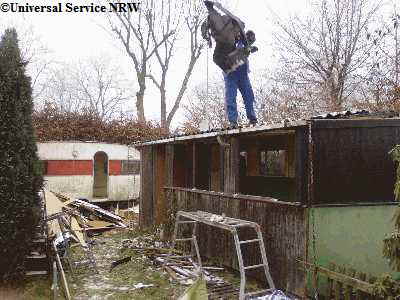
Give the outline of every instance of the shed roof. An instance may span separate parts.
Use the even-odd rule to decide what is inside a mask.
[[[161,139],[145,141],[133,145],[137,147],[161,144],[173,143],[181,141],[190,140],[202,139],[220,136],[221,135],[227,136],[228,135],[232,135],[247,134],[265,132],[286,129],[293,129],[306,126],[308,121],[313,120],[327,120],[350,119],[375,116],[383,119],[382,114],[373,114],[366,110],[345,110],[347,111],[336,112],[332,112],[314,116],[309,119],[295,120],[284,120],[283,122],[272,124],[261,124],[257,126],[243,126],[236,128],[223,128],[213,129],[192,134],[183,134],[171,135]],[[395,115],[385,113],[385,117],[392,117]]]

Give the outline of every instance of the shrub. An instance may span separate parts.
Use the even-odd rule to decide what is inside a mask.
[[[24,270],[24,259],[29,250],[31,241],[39,218],[39,198],[38,193],[42,184],[35,140],[31,117],[33,105],[32,100],[32,92],[30,79],[25,73],[25,64],[22,59],[18,45],[16,29],[7,29],[0,41],[0,246],[0,281],[8,281],[20,278]]]

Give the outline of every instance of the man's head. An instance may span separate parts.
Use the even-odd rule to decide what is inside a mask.
[[[256,41],[255,34],[252,30],[248,30],[246,33],[246,38],[249,45],[253,44]]]
[[[204,1],[204,3],[208,11],[212,10],[213,8],[214,2],[212,1]]]

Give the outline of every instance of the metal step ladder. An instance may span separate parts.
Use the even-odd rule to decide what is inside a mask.
[[[176,246],[176,242],[191,242],[191,248],[192,256],[196,255],[197,260],[200,270],[202,270],[202,264],[196,234],[198,223],[205,224],[214,227],[229,231],[233,236],[238,260],[241,282],[240,280],[239,300],[250,299],[254,297],[267,294],[275,290],[275,286],[269,271],[269,267],[266,254],[263,238],[260,227],[257,223],[239,219],[224,217],[220,217],[216,220],[214,215],[210,213],[201,211],[191,212],[178,211],[176,215],[175,225],[172,242],[171,255]],[[265,276],[269,286],[269,288],[254,292],[246,293],[246,270],[258,269],[256,268],[263,268]],[[243,261],[242,244],[258,243],[262,262],[261,264],[245,266]],[[245,227],[254,229],[257,236],[257,239],[245,240],[239,240],[238,228],[245,228]],[[186,224],[193,224],[191,237],[177,237],[180,227]]]

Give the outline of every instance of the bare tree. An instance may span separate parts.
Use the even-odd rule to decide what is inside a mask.
[[[60,112],[65,113],[69,112],[76,113],[82,110],[84,105],[81,101],[79,101],[75,94],[75,90],[74,85],[72,78],[71,69],[67,64],[62,66],[57,66],[57,68],[53,67],[48,76],[48,83],[43,94],[44,103],[53,104]]]
[[[326,108],[335,110],[341,109],[345,101],[352,94],[355,83],[355,74],[363,69],[369,56],[373,45],[367,38],[368,25],[370,24],[380,5],[368,0],[322,0],[315,8],[311,16],[305,18],[293,17],[287,22],[278,19],[277,23],[279,31],[275,34],[274,39],[276,48],[284,67],[283,71],[293,79],[293,84],[304,89],[318,90],[327,99]]]
[[[136,107],[139,121],[145,121],[144,104],[144,99],[146,87],[146,78],[150,79],[160,92],[161,123],[163,127],[168,130],[172,120],[181,102],[194,67],[201,53],[203,46],[200,40],[200,28],[203,12],[202,3],[195,4],[189,0],[175,0],[171,1],[163,0],[158,1],[152,0],[146,0],[141,3],[141,8],[139,14],[123,13],[116,13],[108,18],[111,28],[123,45],[126,52],[131,59],[136,72],[139,89],[136,94]],[[171,110],[167,114],[167,75],[171,69],[172,59],[176,50],[178,41],[182,38],[190,41],[190,56],[184,73],[175,69],[175,79],[178,74],[184,74],[178,93],[174,99]],[[150,69],[150,63],[154,59],[160,68]]]
[[[367,76],[367,87],[365,90],[366,99],[370,94],[372,94],[373,104],[378,107],[383,107],[392,105],[400,99],[400,21],[400,15],[397,10],[396,6],[394,6],[389,21],[385,23],[368,36],[375,47],[371,57],[370,71]],[[397,111],[400,107],[397,107]]]
[[[130,91],[123,73],[116,67],[114,67],[111,61],[104,57],[92,58],[76,64],[64,65],[63,67],[55,69],[49,79],[50,83],[47,88],[46,92],[47,100],[55,104],[58,109],[63,112],[78,112],[84,109],[106,121],[115,117],[124,110],[124,106],[131,96]]]
[[[225,111],[224,88],[224,83],[221,81],[213,80],[208,90],[206,84],[200,84],[193,89],[188,97],[188,102],[183,106],[184,114],[184,119],[183,126],[186,131],[192,131],[199,130],[203,122],[206,122],[209,128],[225,128],[228,124]]]
[[[273,73],[271,70],[262,74],[253,75],[252,83],[255,96],[255,102],[254,106],[257,117],[260,122],[266,124],[281,122],[285,120],[297,120],[315,115],[322,110],[320,101],[321,95],[318,96],[318,90],[302,89],[298,88],[294,89],[289,80],[275,80],[280,74],[266,75]],[[188,103],[183,106],[184,112],[184,121],[182,125],[185,131],[189,132],[201,130],[201,124],[205,122],[209,128],[224,128],[229,124],[226,115],[225,108],[224,85],[223,81],[217,80],[212,80],[207,91],[207,84],[200,84],[196,86],[188,97]],[[245,110],[239,94],[237,98],[239,120],[246,120]]]
[[[22,59],[27,63],[27,72],[31,79],[33,94],[32,95],[35,105],[39,105],[43,99],[41,97],[45,89],[48,82],[47,79],[47,73],[54,61],[51,57],[51,52],[43,42],[41,36],[37,34],[33,25],[26,22],[13,22],[13,19],[6,19],[0,26],[0,31],[4,30],[12,24],[12,27],[17,29],[21,50]]]

